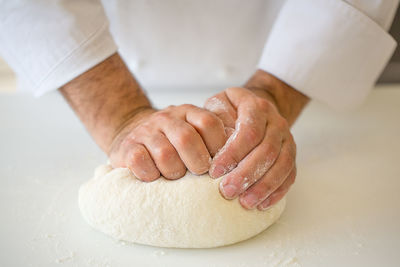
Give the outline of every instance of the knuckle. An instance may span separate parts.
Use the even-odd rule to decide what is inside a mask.
[[[250,127],[247,127],[244,133],[246,140],[249,144],[253,146],[257,144],[262,137],[262,132],[257,127],[253,126],[248,126]]]
[[[212,96],[212,97],[207,98],[204,104],[205,109],[206,108],[210,108],[215,101],[219,100],[216,96]]]
[[[185,128],[179,132],[177,140],[180,145],[185,147],[188,146],[193,143],[194,134],[193,131]]]
[[[204,105],[205,109],[217,114],[218,113],[225,112],[227,111],[230,104],[226,102],[223,97],[219,97],[218,95],[207,99],[207,100]]]
[[[128,162],[127,165],[129,166],[133,166],[142,164],[145,160],[146,158],[146,154],[144,150],[140,149],[133,149],[129,151],[127,157]]]
[[[187,109],[197,109],[197,107],[191,104],[183,104],[179,106],[180,108]]]
[[[163,110],[169,110],[167,111],[175,109],[177,107],[174,105],[170,105],[168,106]],[[160,112],[162,112],[161,110]]]
[[[210,128],[214,128],[217,124],[218,126],[218,121],[215,117],[210,114],[206,113],[204,113],[200,115],[198,119],[198,123],[200,127],[206,129]]]
[[[265,112],[266,112],[270,111],[273,107],[272,103],[266,99],[259,97],[256,100],[256,104],[259,109]]]
[[[165,162],[169,161],[169,159],[173,156],[174,152],[170,147],[166,146],[160,146],[156,148],[154,152],[155,154],[155,159],[156,157],[158,161]]]
[[[160,111],[154,114],[154,119],[160,122],[163,122],[171,120],[172,116],[171,115],[167,107],[167,109],[166,109],[162,111]]]
[[[225,92],[229,94],[230,93],[232,93],[240,91],[246,90],[246,89],[239,87],[229,87],[225,89]]]

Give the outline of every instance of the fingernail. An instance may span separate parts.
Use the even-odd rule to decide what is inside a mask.
[[[212,167],[212,174],[214,177],[218,177],[222,176],[226,173],[226,169],[221,165],[216,165],[216,167],[215,165],[213,169]]]
[[[258,197],[254,194],[250,193],[251,194],[246,195],[243,200],[244,201],[246,206],[251,209],[255,207],[255,206],[258,202],[259,201]]]
[[[260,209],[263,211],[265,211],[271,208],[269,199],[266,200],[265,199],[262,205],[260,205]]]
[[[235,185],[229,184],[223,185],[221,184],[222,193],[226,198],[231,199],[235,198],[235,197],[237,193],[237,187]]]

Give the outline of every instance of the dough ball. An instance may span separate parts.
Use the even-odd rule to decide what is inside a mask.
[[[113,169],[108,165],[104,165],[97,168],[94,178],[82,185],[79,191],[79,206],[84,219],[94,228],[117,239],[151,246],[185,248],[205,248],[222,246],[232,244],[253,237],[267,228],[276,221],[284,210],[285,200],[281,201],[266,211],[253,210],[249,211],[241,207],[237,199],[230,201],[225,200],[220,194],[218,187],[221,178],[213,179],[208,175],[197,176],[188,172],[183,178],[172,181],[161,178],[153,182],[147,183],[139,181],[128,169],[122,168]]]

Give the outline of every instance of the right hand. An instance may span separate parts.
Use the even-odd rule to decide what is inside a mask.
[[[166,179],[178,179],[186,173],[186,168],[193,173],[199,175],[205,173],[209,170],[211,159],[225,143],[228,137],[225,131],[224,124],[214,113],[192,105],[186,104],[178,106],[171,106],[159,111],[150,108],[146,109],[126,120],[122,125],[113,139],[109,155],[112,166],[129,168],[137,178],[143,181],[152,181],[159,178],[161,173]]]

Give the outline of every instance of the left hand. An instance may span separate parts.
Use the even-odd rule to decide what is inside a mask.
[[[224,123],[226,127],[232,127],[234,131],[226,143],[213,159],[209,173],[214,178],[227,174],[220,183],[220,192],[227,199],[233,199],[238,197],[242,206],[247,209],[252,209],[256,207],[260,210],[266,210],[280,200],[287,192],[295,180],[296,172],[295,162],[296,152],[296,146],[289,129],[289,125],[286,119],[280,115],[274,103],[266,98],[258,96],[248,89],[239,87],[230,88],[208,99],[205,104],[205,108],[215,113]]]

